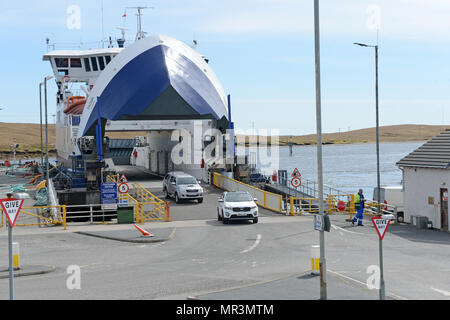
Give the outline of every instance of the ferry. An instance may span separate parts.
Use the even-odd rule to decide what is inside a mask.
[[[48,48],[54,48],[43,56],[43,60],[49,62],[57,85],[56,102],[56,142],[57,160],[72,168],[75,159],[88,159],[90,155],[110,160],[114,164],[114,155],[108,155],[110,141],[107,137],[107,133],[113,131],[145,131],[147,135],[140,144],[138,150],[131,146],[126,156],[133,160],[132,154],[138,154],[141,165],[161,175],[173,170],[187,171],[200,179],[206,175],[203,163],[176,165],[170,159],[170,151],[177,142],[172,141],[171,134],[174,130],[183,129],[192,133],[199,122],[202,132],[212,128],[218,129],[223,132],[230,127],[229,101],[221,84],[206,58],[195,50],[195,46],[190,46],[174,38],[163,35],[148,36],[139,28],[135,41],[129,45],[125,39],[125,29],[122,29],[122,36],[114,42],[109,40],[107,48],[80,50],[58,50],[47,41]],[[138,28],[141,24],[142,9],[138,8]]]

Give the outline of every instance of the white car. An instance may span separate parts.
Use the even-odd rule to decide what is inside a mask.
[[[258,205],[254,202],[258,200],[253,198],[248,192],[238,191],[232,192],[224,192],[222,196],[218,200],[217,210],[218,220],[226,224],[231,220],[252,220],[254,224],[258,222]]]

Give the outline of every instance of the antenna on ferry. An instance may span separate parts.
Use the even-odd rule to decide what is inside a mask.
[[[137,28],[136,41],[145,38],[145,33],[142,29],[142,14],[143,16],[142,10],[147,9],[154,9],[154,7],[126,7],[126,9],[137,9],[137,12],[139,13],[136,14],[137,18]]]
[[[125,31],[129,30],[128,29],[120,27],[117,27],[115,28],[121,30],[122,37],[121,39],[117,39],[117,41],[119,48],[123,48],[124,46],[125,40],[126,42],[125,35]]]

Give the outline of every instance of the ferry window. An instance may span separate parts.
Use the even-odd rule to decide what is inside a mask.
[[[98,66],[97,62],[96,57],[91,57],[91,59],[93,71],[98,71]]]
[[[80,117],[78,116],[72,116],[72,125],[75,126],[79,125],[80,123]]]
[[[70,64],[71,68],[80,68],[82,67],[81,63],[81,59],[77,58],[71,58],[70,60]]]
[[[63,76],[69,75],[67,74],[69,73],[68,70],[62,70],[58,69],[58,75]]]
[[[86,72],[90,72],[91,70],[90,66],[90,62],[88,58],[84,58],[84,63]]]
[[[58,68],[65,68],[69,67],[69,59],[67,58],[55,58],[55,63]]]
[[[104,70],[105,66],[105,64],[103,56],[99,56],[98,58],[100,67],[100,70]]]
[[[111,60],[111,56],[105,56],[106,64],[109,64]]]

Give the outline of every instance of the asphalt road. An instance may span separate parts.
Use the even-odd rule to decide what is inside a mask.
[[[17,278],[15,282],[16,299],[183,299],[190,297],[205,299],[317,299],[318,291],[317,278],[301,277],[310,270],[310,247],[319,243],[319,234],[313,230],[312,216],[290,217],[281,215],[262,209],[259,223],[237,222],[227,225],[217,222],[215,204],[220,190],[209,189],[202,204],[192,203],[173,204],[172,209],[172,222],[145,223],[144,227],[150,231],[160,228],[175,228],[173,239],[159,243],[130,243],[86,236],[74,232],[78,231],[125,230],[133,225],[70,225],[66,232],[59,227],[14,229],[14,240],[20,243],[21,265],[49,265],[57,267],[54,272]],[[385,278],[387,294],[392,299],[450,299],[450,233],[428,230],[419,230],[407,225],[391,225],[383,241]],[[333,216],[331,233],[326,233],[326,253],[330,294],[332,299],[377,299],[377,290],[368,290],[366,283],[370,275],[367,270],[370,265],[378,265],[378,235],[367,219],[364,227],[354,227],[345,222],[345,216]],[[66,285],[70,275],[66,271],[70,265],[79,265],[81,272],[80,289],[69,290]],[[7,266],[7,232],[4,228],[0,230],[0,267]],[[8,279],[0,279],[0,299],[9,299]],[[289,286],[280,284],[287,279],[300,279],[297,286],[295,281],[289,281]],[[151,191],[158,192],[158,180]]]

